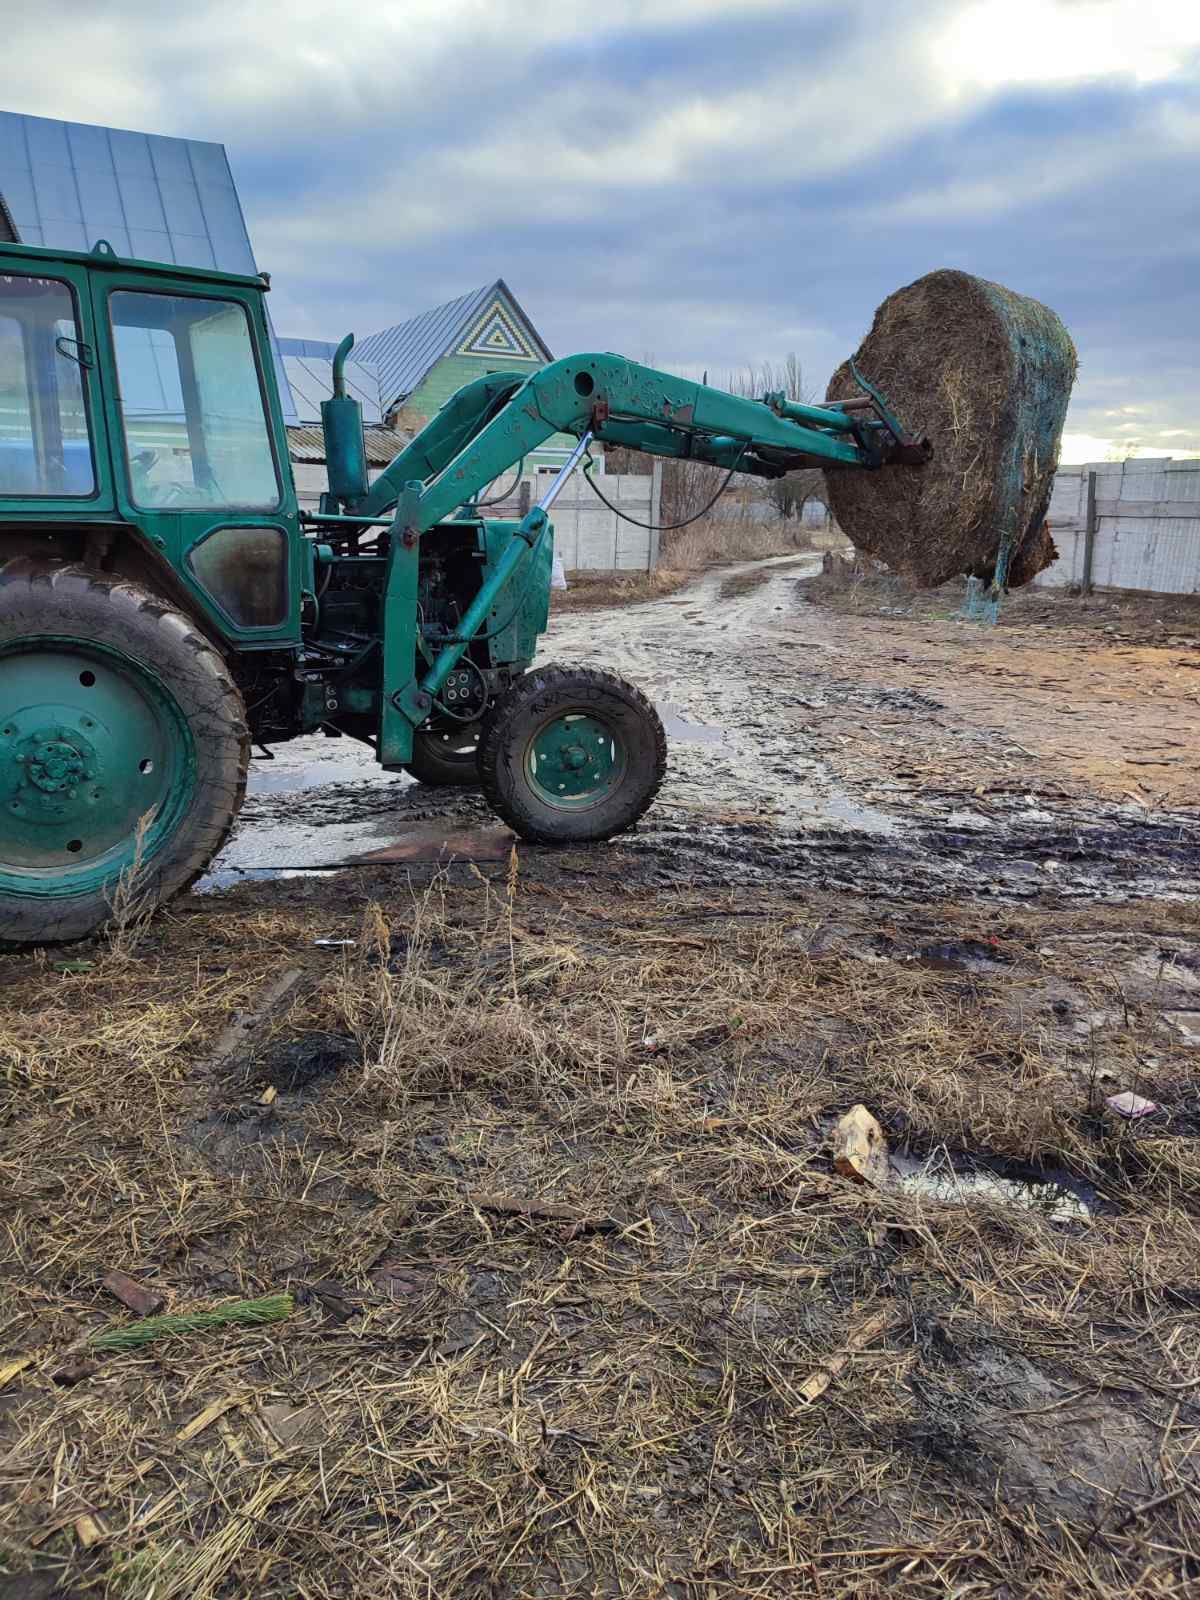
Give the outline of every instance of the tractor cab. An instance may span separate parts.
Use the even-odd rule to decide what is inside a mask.
[[[273,647],[298,640],[301,574],[297,515],[263,304],[265,280],[120,260],[102,243],[89,254],[70,254],[17,245],[0,245],[0,529],[43,538],[50,532],[64,557],[104,562],[101,553],[122,544],[121,561],[164,583],[214,634],[242,649]]]

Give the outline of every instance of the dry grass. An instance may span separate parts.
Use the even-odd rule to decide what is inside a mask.
[[[686,572],[659,568],[652,572],[604,573],[581,571],[567,573],[569,589],[551,591],[551,609],[553,614],[591,610],[609,606],[634,604],[665,598],[683,587],[694,575]]]
[[[3,1058],[9,1102],[1,1179],[7,1226],[1,1354],[36,1357],[2,1392],[0,1479],[7,1570],[43,1563],[91,1593],[159,1600],[229,1596],[920,1596],[1184,1596],[1195,1592],[1200,1333],[1196,1180],[1185,1140],[1146,1149],[1097,1128],[1092,1094],[1022,1006],[1042,972],[965,982],[895,961],[864,961],[815,908],[631,893],[624,901],[522,881],[515,857],[505,880],[395,892],[376,905],[210,906],[155,928],[135,963],[100,951],[90,973],[59,974],[50,960],[4,960]],[[860,1098],[919,1149],[946,1143],[1068,1163],[1107,1197],[1089,1224],[860,1189],[830,1173],[827,1120]],[[79,1366],[71,1346],[123,1312],[98,1286],[113,1265],[160,1286],[171,1312],[291,1288],[301,1306],[284,1324],[196,1336]],[[227,1019],[298,959],[307,980],[238,1059],[205,1065]],[[1033,915],[993,921],[1004,947],[1035,952],[1047,934]],[[1111,988],[1111,980],[1068,944],[1056,946],[1052,975]],[[343,958],[308,948],[318,930],[358,939]]]
[[[662,564],[670,570],[697,571],[724,563],[763,559],[778,555],[798,553],[809,548],[808,531],[797,524],[779,521],[762,524],[743,519],[724,521],[717,518],[707,518],[690,527],[663,535]]]
[[[1085,595],[1027,585],[1004,596],[999,616],[999,625],[1088,634],[1100,645],[1132,643],[1193,651],[1200,645],[1200,595],[1162,595],[1108,589]],[[899,574],[877,570],[870,558],[833,562],[831,570],[806,581],[805,592],[809,597],[836,610],[866,616],[903,614],[917,620],[941,620],[961,614],[966,598],[965,581],[956,580],[933,589],[921,589]]]

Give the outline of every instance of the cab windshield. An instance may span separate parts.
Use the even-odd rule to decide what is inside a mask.
[[[262,385],[246,311],[240,303],[204,297],[117,291],[109,299],[119,385],[119,401],[133,501],[144,508],[274,510],[280,504],[280,484],[266,415]]]

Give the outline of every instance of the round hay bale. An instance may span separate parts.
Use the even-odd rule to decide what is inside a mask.
[[[827,471],[829,504],[846,536],[859,548],[922,585],[934,586],[964,573],[992,580],[1003,539],[1011,536],[1007,586],[1023,585],[1058,554],[1044,524],[1077,360],[1073,342],[1057,315],[1041,303],[960,271],[942,269],[920,279],[885,299],[854,359],[858,369],[881,393],[906,429],[931,438],[934,458],[922,468],[892,465],[873,471],[853,469]],[[829,381],[827,400],[842,400],[861,393],[845,362]]]

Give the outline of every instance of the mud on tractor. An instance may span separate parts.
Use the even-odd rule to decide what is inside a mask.
[[[81,938],[105,924],[122,882],[152,904],[178,893],[203,872],[228,835],[243,797],[251,749],[319,731],[366,741],[385,770],[406,770],[427,784],[478,784],[492,809],[526,839],[547,844],[607,839],[632,825],[652,802],[665,772],[665,735],[653,707],[633,685],[591,667],[532,664],[549,609],[553,499],[593,439],[772,479],[800,466],[858,469],[924,461],[927,444],[907,435],[876,392],[826,407],[741,398],[603,353],[575,354],[530,374],[497,372],[462,387],[372,484],[366,471],[361,414],[342,381],[349,336],[334,359],[333,397],[322,406],[329,486],[316,515],[298,511],[264,307],[267,280],[121,259],[102,241],[89,254],[0,245],[0,941],[12,945]],[[579,442],[541,501],[520,520],[489,520],[476,502],[489,485],[560,431]]]

